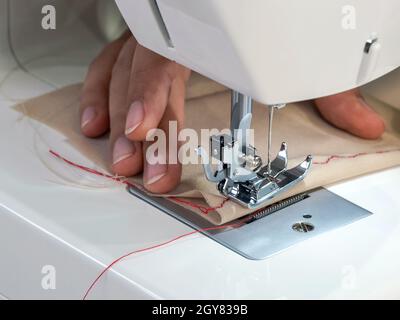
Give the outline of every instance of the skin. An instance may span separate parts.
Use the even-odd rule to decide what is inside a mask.
[[[81,128],[84,135],[91,138],[98,138],[110,130],[110,166],[114,173],[123,176],[133,176],[143,172],[145,188],[154,193],[165,193],[171,191],[179,184],[182,170],[180,164],[150,165],[144,156],[149,143],[145,141],[147,132],[158,127],[168,133],[168,122],[174,120],[178,122],[178,129],[183,128],[185,87],[190,75],[191,71],[183,66],[162,57],[138,44],[131,33],[127,32],[119,39],[106,46],[90,66],[84,84],[80,107],[81,115]],[[352,90],[343,93],[315,100],[316,107],[325,120],[337,127],[364,139],[377,139],[383,134],[385,127],[383,120],[364,100],[357,90]]]

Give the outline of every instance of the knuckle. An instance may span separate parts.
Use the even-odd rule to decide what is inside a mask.
[[[190,70],[187,68],[173,61],[169,61],[165,66],[165,71],[169,76],[171,80],[171,81],[176,79],[179,78],[184,80],[187,81],[190,75]]]
[[[134,79],[134,85],[137,92],[141,92],[145,96],[151,96],[159,93],[163,89],[169,86],[170,80],[168,73],[159,70],[151,72],[144,72],[136,73]]]
[[[177,65],[175,62],[168,60],[163,64],[162,69],[162,71],[166,73],[171,78],[175,78],[175,77],[177,74]]]
[[[158,79],[158,81],[148,83],[148,85],[144,86],[143,89],[143,96],[146,101],[151,101],[156,99],[162,95],[167,91],[169,90],[169,82],[168,80],[164,80]]]

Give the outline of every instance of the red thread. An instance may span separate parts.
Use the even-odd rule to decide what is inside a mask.
[[[49,150],[50,153],[70,165],[90,173],[107,178],[126,185],[130,187],[135,187],[143,190],[143,186],[134,184],[121,177],[114,176],[100,172],[90,168],[77,164],[63,157],[54,151],[53,150]],[[169,199],[173,201],[190,207],[198,210],[202,213],[206,215],[219,209],[223,208],[224,206],[230,199],[226,198],[221,202],[221,204],[215,207],[208,207],[183,199],[175,197],[169,197]],[[334,155],[330,156],[324,161],[314,161],[313,164],[316,165],[326,165],[335,160],[348,159],[354,159],[363,156],[374,154],[383,154],[393,152],[400,151],[400,149],[396,149],[394,150],[379,151],[371,153],[360,153],[352,155]]]
[[[95,279],[87,290],[83,298],[85,301],[91,291],[105,273],[109,270],[115,265],[124,259],[135,254],[141,253],[162,247],[177,241],[183,238],[196,234],[208,231],[218,230],[230,228],[235,228],[243,225],[246,221],[238,222],[226,225],[207,228],[197,230],[181,235],[169,240],[162,243],[145,248],[136,250],[120,257],[115,260],[111,263],[104,269],[102,271]]]
[[[188,236],[208,231],[225,229],[228,228],[234,228],[244,224],[246,221],[242,221],[231,224],[206,228],[197,230],[181,235],[169,240],[159,244],[145,248],[136,250],[122,256],[115,260],[110,264],[98,275],[84,295],[83,300],[85,300],[91,291],[104,274],[116,264],[122,260],[132,255],[148,251],[165,246],[169,244],[177,241]],[[128,181],[123,178],[114,176],[104,173],[98,171],[75,163],[63,157],[59,154],[52,150],[48,150],[51,154],[59,159],[72,166],[80,169],[86,172],[107,178],[112,180],[126,185],[130,187],[142,187],[132,183]],[[209,208],[175,197],[168,197],[172,200],[198,209],[205,214],[207,214],[210,212],[222,207],[229,199],[225,199],[220,205],[216,207],[209,207]]]
[[[90,168],[77,164],[63,157],[54,151],[53,150],[49,150],[50,153],[70,165],[90,173],[107,178],[126,185],[130,187],[135,187],[143,190],[143,187],[140,185],[134,184],[121,177],[114,176],[100,172]],[[202,213],[206,215],[219,209],[223,208],[224,206],[230,199],[226,198],[222,201],[220,205],[213,207],[208,207],[183,199],[176,197],[169,197],[169,199],[180,204],[186,205],[194,209],[198,210]],[[334,155],[330,156],[324,161],[314,161],[313,164],[316,165],[326,165],[335,160],[348,159],[354,159],[363,156],[374,154],[383,154],[393,152],[400,151],[400,149],[396,149],[394,150],[379,151],[371,153],[360,153],[352,155]]]
[[[359,157],[364,156],[375,154],[383,154],[393,152],[400,151],[400,149],[394,149],[396,150],[377,151],[378,152],[366,153],[360,153],[352,155],[334,155],[330,156],[324,161],[319,162],[317,161],[312,163],[315,165],[326,165],[330,163],[330,162],[334,160],[349,159],[354,159]]]
[[[63,157],[59,154],[52,150],[48,151],[54,156],[60,159],[66,163],[72,166],[82,170],[84,171],[95,175],[104,177],[112,180],[126,185],[130,187],[136,187],[140,188],[142,186],[136,185],[126,180],[122,177],[113,176],[105,173],[100,172],[94,169],[89,168],[75,163]]]
[[[135,187],[143,190],[143,187],[140,185],[132,183],[126,180],[126,178],[120,177],[115,176],[100,172],[94,169],[83,166],[75,163],[65,158],[59,154],[52,150],[48,150],[51,154],[59,159],[72,166],[92,174],[110,179],[117,182],[124,184],[129,187]],[[222,208],[229,199],[228,198],[224,199],[222,203],[215,207],[209,207],[203,206],[199,204],[175,197],[167,197],[175,202],[189,206],[192,208],[197,209],[202,213],[206,215],[218,209]]]
[[[225,198],[220,205],[219,205],[215,207],[206,207],[192,202],[184,199],[173,197],[169,197],[169,199],[181,204],[186,205],[192,208],[197,209],[204,214],[207,215],[211,212],[215,211],[224,207],[224,206],[229,200],[229,198]]]
[[[207,228],[192,231],[156,245],[133,251],[118,258],[106,267],[95,279],[87,290],[83,298],[84,301],[87,298],[91,291],[105,273],[122,260],[130,256],[162,247],[177,241],[183,238],[196,234],[208,231],[239,227],[245,223],[246,219],[242,220],[242,221],[231,224]],[[131,187],[137,187],[141,188],[141,186],[132,183],[122,178],[99,172],[95,170],[75,163],[63,157],[52,150],[49,150],[50,153],[70,165],[87,172],[119,182]],[[209,208],[175,197],[169,197],[170,199],[179,203],[184,204],[197,209],[206,215],[210,212],[223,207],[230,199],[226,199],[218,206]],[[380,151],[372,153],[360,153],[353,155],[344,156],[336,155],[332,155],[322,162],[313,162],[317,165],[325,165],[334,160],[339,159],[352,159],[371,154],[382,154],[396,151],[400,151],[400,149],[395,150],[385,151]]]

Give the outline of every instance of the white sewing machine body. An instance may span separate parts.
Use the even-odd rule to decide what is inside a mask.
[[[25,0],[12,0],[14,11],[20,15],[12,26],[13,48],[7,37],[8,24],[6,1],[0,0],[0,129],[0,146],[2,153],[0,160],[0,298],[80,299],[104,266],[125,253],[159,243],[191,231],[191,228],[151,205],[129,194],[124,188],[100,189],[81,188],[68,183],[46,167],[37,153],[35,136],[39,124],[22,119],[11,107],[18,101],[49,92],[58,87],[81,81],[89,62],[104,43],[99,38],[98,24],[87,28],[87,19],[66,20],[64,29],[61,24],[55,33],[39,32],[39,36],[32,36],[37,22],[29,10],[40,10],[41,5],[48,4],[45,0],[27,4]],[[399,167],[348,181],[329,187],[331,191],[374,214],[357,222],[302,242],[266,259],[257,261],[249,260],[207,237],[196,235],[162,248],[128,258],[115,266],[94,288],[89,298],[156,299],[229,299],[384,298],[400,298],[400,226],[398,186],[400,171]],[[76,153],[63,136],[46,127],[39,127],[49,146],[57,146],[58,153],[69,154],[76,161],[84,165],[92,165],[83,156]],[[55,289],[42,279],[52,271],[56,271]],[[400,85],[398,72],[390,75],[392,88]],[[13,52],[23,59],[25,72],[17,66]],[[77,9],[84,2],[68,0],[68,6]],[[370,87],[370,92],[384,99],[384,95]],[[22,31],[17,28],[23,21],[28,27]],[[334,69],[334,63],[330,62],[327,67]],[[37,55],[42,50],[46,55]],[[162,1],[170,4],[174,1]]]
[[[398,39],[400,2],[396,0],[377,1],[371,0],[333,0],[329,1],[311,0],[204,0],[200,1],[186,0],[115,0],[135,36],[142,45],[184,65],[230,88],[249,96],[262,103],[270,105],[305,100],[337,93],[363,85],[393,70],[400,65],[400,47]]]
[[[295,1],[291,0],[210,0],[198,1],[176,0],[115,0],[135,37],[142,45],[225,85],[233,90],[231,112],[231,135],[214,136],[210,138],[211,147],[209,153],[222,169],[215,171],[210,165],[204,164],[205,177],[216,185],[222,195],[243,206],[254,209],[270,203],[272,199],[298,184],[307,176],[312,164],[312,154],[294,168],[288,168],[288,147],[283,142],[280,153],[275,157],[268,149],[268,162],[247,141],[238,141],[237,137],[249,130],[252,114],[252,99],[270,106],[269,145],[272,139],[272,122],[274,110],[290,102],[306,100],[337,93],[363,85],[393,70],[400,65],[400,45],[397,39],[400,22],[394,15],[400,8],[400,2],[393,0],[378,3],[374,0],[346,2],[342,0],[323,2],[316,0]],[[199,153],[204,163],[208,163],[207,151],[200,149]],[[246,163],[256,164],[249,167]]]

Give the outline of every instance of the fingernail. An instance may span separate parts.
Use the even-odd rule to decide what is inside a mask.
[[[120,136],[116,141],[114,145],[113,154],[113,163],[114,165],[130,157],[135,154],[136,150],[136,148],[133,142],[128,139],[124,136]]]
[[[97,109],[91,106],[86,108],[85,108],[82,114],[81,123],[81,128],[83,128],[95,119],[97,114],[96,110]]]
[[[147,168],[147,176],[146,183],[147,185],[151,185],[157,182],[163,178],[166,175],[167,171],[167,166],[162,164],[157,164],[155,165],[149,165]]]
[[[156,159],[156,156],[152,154],[146,154],[148,166],[147,167],[146,174],[145,179],[146,177],[146,184],[149,185],[153,184],[157,182],[164,177],[167,173],[167,165],[165,159],[162,157],[157,157]]]
[[[130,134],[143,122],[144,118],[144,107],[142,102],[140,101],[135,101],[130,107],[128,112],[126,126],[126,135]]]

